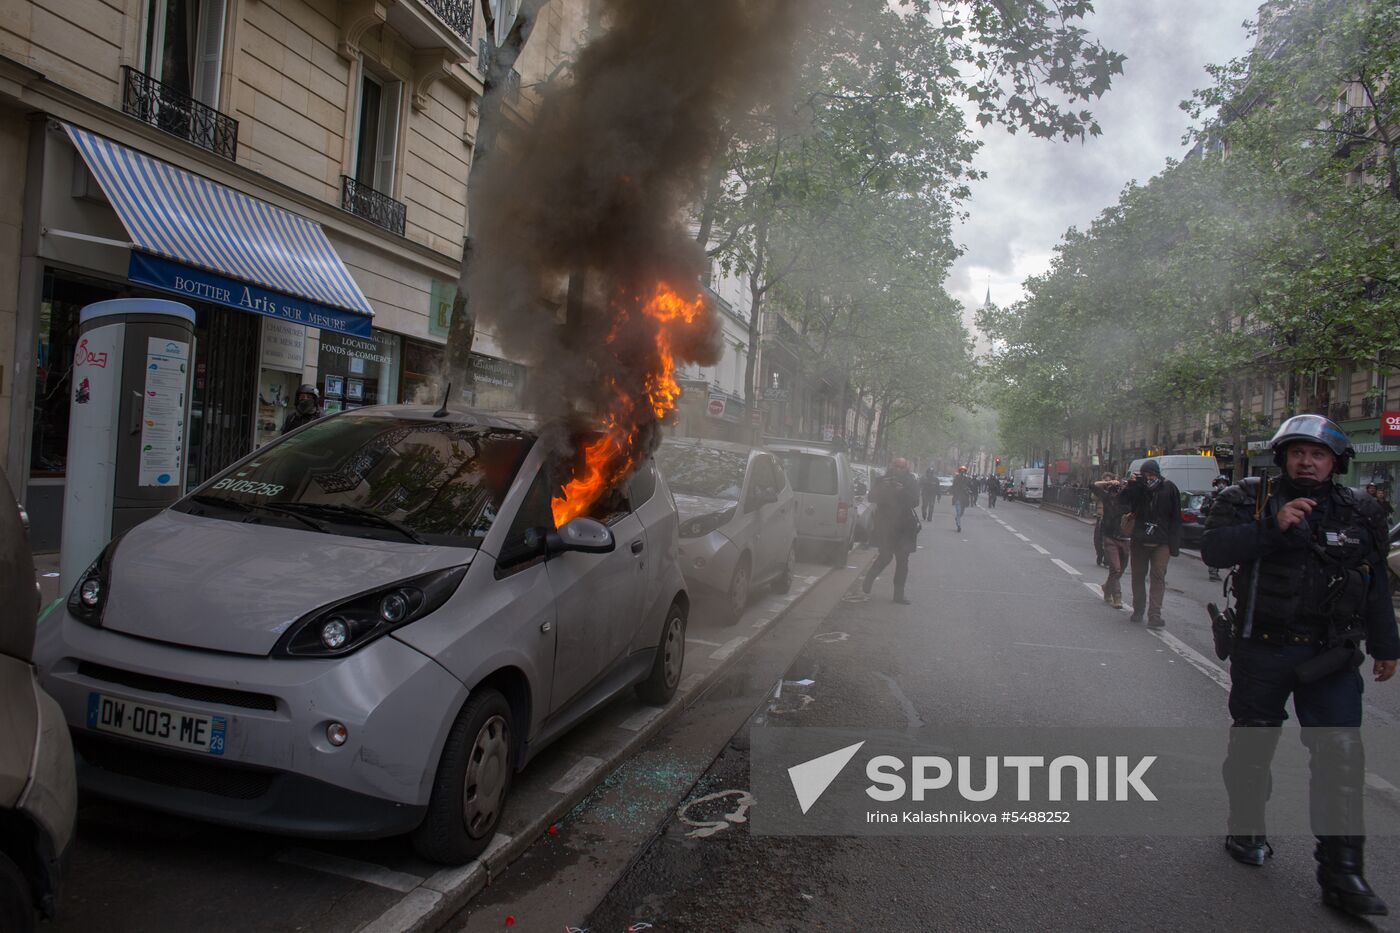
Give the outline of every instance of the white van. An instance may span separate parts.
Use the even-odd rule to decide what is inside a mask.
[[[1024,468],[1014,471],[1012,486],[1013,496],[1024,501],[1040,501],[1043,497],[1044,470],[1040,468]]]
[[[1163,478],[1172,481],[1181,492],[1210,493],[1212,481],[1221,473],[1215,456],[1188,455],[1163,455],[1154,458],[1159,464]],[[1142,464],[1149,458],[1139,458],[1131,462],[1128,473],[1139,472]]]

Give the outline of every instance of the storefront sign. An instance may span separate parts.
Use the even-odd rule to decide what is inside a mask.
[[[1380,431],[1381,443],[1390,446],[1400,445],[1400,411],[1385,411],[1380,418]]]
[[[322,332],[319,351],[318,366],[325,412],[332,411],[332,401],[347,410],[367,405],[392,404],[397,401],[400,346],[401,337],[378,330],[366,337],[351,336]]]
[[[152,337],[147,339],[148,349],[146,357],[138,486],[170,486],[180,484],[179,470],[184,432],[185,392],[186,376],[189,363],[189,346],[187,342]]]
[[[365,315],[330,307],[228,278],[213,272],[188,266],[132,249],[128,272],[130,280],[189,298],[334,332],[368,337],[372,329],[372,319]]]
[[[291,372],[300,374],[303,370],[304,356],[305,330],[303,326],[271,318],[262,321],[262,367],[282,372]]]
[[[1056,474],[1068,474],[1070,471],[1070,461],[1067,459],[1059,459],[1054,462],[1054,468],[1053,472]]]
[[[453,306],[455,301],[456,289],[455,284],[433,279],[431,285],[428,331],[432,335],[447,337],[449,333]]]

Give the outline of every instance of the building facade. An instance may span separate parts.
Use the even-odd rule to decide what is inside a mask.
[[[381,403],[425,401],[442,356],[464,240],[467,185],[483,87],[479,56],[492,48],[474,0],[153,0],[17,0],[0,20],[0,170],[22,197],[5,198],[0,215],[0,434],[5,443],[7,472],[30,508],[36,551],[58,548],[77,315],[91,302],[114,297],[177,297],[195,309],[197,321],[186,482],[191,486],[279,433],[299,385],[315,384],[328,412]],[[525,114],[533,85],[552,73],[581,30],[585,0],[554,0],[521,58],[510,107]],[[478,333],[478,404],[503,409],[518,407],[525,369],[502,356],[489,333]]]

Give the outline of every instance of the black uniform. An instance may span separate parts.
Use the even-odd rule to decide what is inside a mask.
[[[1232,579],[1238,635],[1232,649],[1229,707],[1235,727],[1277,727],[1287,719],[1285,704],[1292,695],[1300,726],[1355,728],[1361,725],[1363,679],[1358,667],[1365,658],[1358,649],[1363,640],[1374,659],[1400,658],[1400,643],[1385,570],[1386,530],[1374,503],[1330,482],[1307,487],[1282,477],[1262,489],[1256,477],[1227,488],[1217,498],[1207,519],[1201,557],[1212,568],[1238,567]],[[1313,758],[1312,786],[1314,825],[1321,805],[1346,816],[1348,824],[1359,827],[1365,766],[1359,733],[1329,729],[1303,733]],[[1234,729],[1223,773],[1231,799],[1230,832],[1248,840],[1262,832],[1264,797],[1245,789],[1269,786],[1269,760],[1282,730]],[[1360,879],[1363,836],[1318,836],[1319,879],[1331,904],[1354,878]],[[1317,502],[1305,521],[1281,533],[1275,517],[1283,505],[1302,496]],[[1264,845],[1260,836],[1255,864],[1262,864]]]

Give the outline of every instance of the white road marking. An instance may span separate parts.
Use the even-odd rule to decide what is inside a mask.
[[[1061,559],[1055,558],[1051,558],[1052,562],[1058,566],[1067,573],[1076,576],[1082,576],[1081,572]]]
[[[1126,653],[1118,649],[1107,649],[1088,647],[1061,645],[1015,642],[1013,646],[1056,649],[1073,650],[1103,653]]]
[[[568,794],[579,787],[604,765],[604,761],[595,757],[587,756],[582,758],[572,767],[554,784],[549,789],[553,792],[563,795]]]
[[[411,892],[425,880],[419,876],[392,870],[379,865],[339,856],[311,849],[294,848],[281,851],[275,857],[277,861],[360,881],[403,893]]]
[[[703,673],[698,672],[687,675],[682,681],[677,691],[682,694],[686,694],[691,692],[700,686],[705,680],[707,676]]]
[[[711,653],[710,658],[714,660],[723,660],[727,658],[749,640],[749,636],[741,636],[730,640]]]
[[[685,640],[687,644],[698,644],[713,647],[721,647],[722,643],[714,642],[691,637],[687,637]]]
[[[1164,629],[1147,629],[1148,633],[1159,639],[1173,651],[1214,681],[1227,691],[1231,688],[1228,672]]]
[[[1043,555],[1048,555],[1049,551],[1043,547],[1037,544],[1033,543],[1030,545],[1038,552]]]
[[[1085,581],[1081,581],[1086,588],[1101,599],[1103,598],[1103,590],[1101,585]]]
[[[652,707],[641,710],[619,723],[619,728],[637,732],[654,720],[664,711],[664,707]]]
[[[1003,526],[1005,527],[1007,531],[1013,533],[1013,534],[1017,533],[1016,529],[1010,526],[1003,522]]]
[[[1030,543],[1030,539],[1025,535],[1020,533],[1016,533],[1015,536],[1024,542]]]

